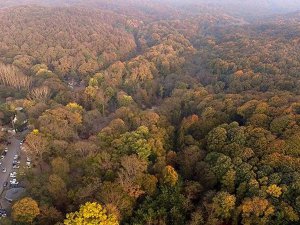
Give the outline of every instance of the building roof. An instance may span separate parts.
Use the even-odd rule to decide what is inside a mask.
[[[6,200],[10,201],[14,201],[18,199],[24,194],[25,190],[24,188],[14,188],[7,190],[5,197]]]
[[[16,107],[15,110],[18,111],[22,111],[23,109],[23,107]]]

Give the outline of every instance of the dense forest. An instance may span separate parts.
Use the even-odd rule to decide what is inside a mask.
[[[22,107],[26,113],[29,125],[24,142],[24,150],[34,165],[16,177],[27,192],[18,200],[13,202],[8,218],[0,218],[0,224],[73,225],[97,224],[111,225],[298,225],[300,219],[300,12],[291,12],[254,18],[256,14],[241,17],[237,12],[231,13],[217,5],[191,1],[186,2],[138,0],[122,1],[89,0],[85,1],[21,1],[5,0],[0,3],[0,108],[0,128],[10,127],[16,107]],[[9,135],[2,129],[0,133],[0,150],[4,151]]]

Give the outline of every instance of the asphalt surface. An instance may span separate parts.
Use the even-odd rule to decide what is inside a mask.
[[[8,151],[5,157],[5,158],[0,160],[1,164],[0,169],[0,194],[1,192],[0,202],[1,208],[5,208],[9,207],[9,203],[4,200],[5,196],[5,190],[3,186],[5,182],[8,182],[8,187],[5,188],[9,188],[9,184],[10,178],[9,176],[11,172],[15,171],[18,172],[18,170],[17,169],[13,169],[13,165],[12,164],[14,160],[14,155],[18,154],[19,156],[20,154],[20,144],[21,140],[17,139],[17,137],[13,136],[14,137],[10,137],[9,140],[12,143],[7,146],[8,147]],[[2,171],[3,168],[6,168],[6,172],[5,173],[3,172]]]

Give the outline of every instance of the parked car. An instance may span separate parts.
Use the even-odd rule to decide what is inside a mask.
[[[8,183],[7,181],[5,182],[4,182],[3,186],[4,188],[7,187]]]
[[[13,165],[20,164],[20,161],[14,160],[13,163]]]
[[[27,158],[27,162],[31,162],[31,160],[28,156]]]
[[[6,157],[3,155],[1,155],[0,159],[4,159]]]
[[[6,154],[8,151],[8,147],[6,147],[4,151]]]
[[[18,181],[17,184],[12,184],[11,182],[10,187],[11,188],[18,188],[19,186]]]
[[[10,172],[10,177],[13,178],[15,178],[17,174],[16,172],[12,172],[11,174]]]
[[[12,179],[11,181],[10,179],[10,184],[19,184],[19,183],[16,179]]]
[[[6,173],[7,171],[6,167],[5,169],[4,167],[2,170],[3,173]]]
[[[7,213],[5,209],[0,209],[0,216],[2,217],[6,217],[7,215]]]
[[[20,157],[18,155],[14,155],[14,160],[16,160]]]
[[[17,164],[15,165],[13,165],[13,169],[19,169],[21,167]]]

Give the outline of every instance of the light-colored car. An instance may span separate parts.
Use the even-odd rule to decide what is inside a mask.
[[[28,161],[26,163],[27,168],[31,168],[31,163],[32,162]]]
[[[14,160],[16,160],[20,157],[18,155],[14,155]]]
[[[4,173],[8,172],[7,171],[6,168],[3,168],[2,171]]]
[[[20,183],[15,179],[11,179],[13,180],[10,180],[10,184],[16,185]]]
[[[4,159],[6,157],[3,155],[1,155],[0,159]]]
[[[10,177],[13,178],[15,178],[17,174],[16,172],[12,172],[11,174],[10,172]]]
[[[28,157],[26,158],[27,162],[31,162],[31,159]]]
[[[10,183],[14,182],[18,182],[17,181],[16,179],[12,179],[11,181],[10,179]]]

